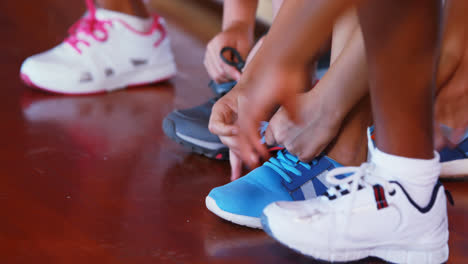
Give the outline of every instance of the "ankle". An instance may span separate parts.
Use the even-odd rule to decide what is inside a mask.
[[[150,15],[146,7],[142,1],[140,0],[135,1],[135,0],[120,1],[110,0],[96,0],[97,5],[101,8],[117,12],[123,13],[129,15],[134,16],[145,19],[150,17]]]
[[[326,151],[327,155],[341,164],[345,166],[358,166],[367,161],[368,153],[367,127],[364,122],[361,128],[356,127],[342,132],[336,139],[329,147]]]
[[[326,155],[335,160],[341,164],[345,166],[358,166],[367,161],[367,148],[366,141],[362,142],[358,142],[362,144],[357,144],[353,142],[349,142],[352,144],[336,144],[330,148]]]

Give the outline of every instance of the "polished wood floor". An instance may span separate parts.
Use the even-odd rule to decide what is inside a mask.
[[[210,189],[228,182],[229,167],[227,163],[210,160],[190,153],[164,136],[161,126],[162,118],[174,108],[192,106],[209,98],[208,79],[202,64],[205,37],[200,37],[185,28],[183,22],[166,10],[174,50],[180,73],[170,82],[97,96],[66,97],[47,94],[27,88],[19,81],[18,72],[22,60],[31,55],[49,48],[62,40],[68,26],[84,12],[82,1],[40,0],[0,1],[0,33],[2,37],[0,44],[0,264],[33,263],[37,264],[74,263],[285,263],[316,263],[281,246],[260,231],[239,227],[223,221],[211,214],[204,206],[204,199]],[[468,263],[468,184],[452,182],[445,185],[452,191],[456,206],[449,207],[451,263]],[[379,263],[376,259],[359,263]]]

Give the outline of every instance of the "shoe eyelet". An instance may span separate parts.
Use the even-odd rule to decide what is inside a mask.
[[[389,192],[389,195],[394,196],[396,194],[396,190],[395,189],[391,192]]]

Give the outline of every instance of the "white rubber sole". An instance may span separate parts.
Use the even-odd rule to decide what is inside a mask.
[[[451,179],[464,178],[468,177],[468,159],[461,159],[457,160],[451,161],[441,163],[442,168],[441,169],[441,178]]]
[[[112,91],[124,88],[130,86],[134,86],[152,83],[170,78],[176,74],[177,70],[175,62],[171,61],[171,62],[161,65],[148,66],[125,74],[121,74],[117,77],[110,79],[103,85],[107,91]]]
[[[218,207],[215,200],[211,197],[207,196],[205,200],[206,206],[211,212],[223,219],[229,221],[238,225],[240,225],[252,228],[262,229],[260,218],[253,217],[233,214],[222,210]]]
[[[107,78],[101,81],[91,81],[88,83],[83,83],[72,85],[68,82],[54,80],[53,78],[44,78],[47,76],[42,76],[25,71],[21,71],[22,78],[26,77],[27,78],[26,82],[30,85],[45,91],[63,94],[73,95],[84,94],[91,94],[115,91],[117,90],[124,89],[130,86],[136,86],[154,83],[168,79],[174,76],[177,72],[177,68],[174,61],[170,61],[163,64],[144,66],[142,66],[132,71],[116,75],[116,76]]]
[[[197,146],[200,146],[207,149],[212,150],[216,150],[227,147],[224,144],[215,142],[210,142],[201,140],[188,136],[182,134],[178,132],[176,132],[176,135],[180,138],[188,142]]]
[[[319,260],[334,262],[342,262],[355,261],[367,258],[368,257],[376,257],[391,263],[412,264],[440,264],[444,263],[448,260],[449,252],[448,244],[436,250],[413,250],[406,248],[378,248],[356,251],[341,251],[337,252],[323,251],[307,251],[295,250],[303,254]]]

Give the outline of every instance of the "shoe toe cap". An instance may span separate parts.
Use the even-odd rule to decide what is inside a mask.
[[[216,203],[219,208],[224,211],[234,214],[255,217],[260,217],[260,216],[265,205],[266,205],[262,196],[266,196],[256,186],[246,183],[241,186],[237,186],[232,184],[232,183],[213,189],[209,194],[209,195]]]
[[[266,168],[260,167],[253,171],[249,174],[235,181],[219,187],[215,188],[210,192],[209,196],[215,200],[217,205],[220,209],[231,213],[255,217],[260,217],[264,208],[271,203],[282,200],[291,201],[292,199],[289,193],[282,188],[274,185],[265,183],[265,181],[258,181],[258,177],[257,173],[265,173]],[[274,175],[263,175],[266,177],[274,178]]]

